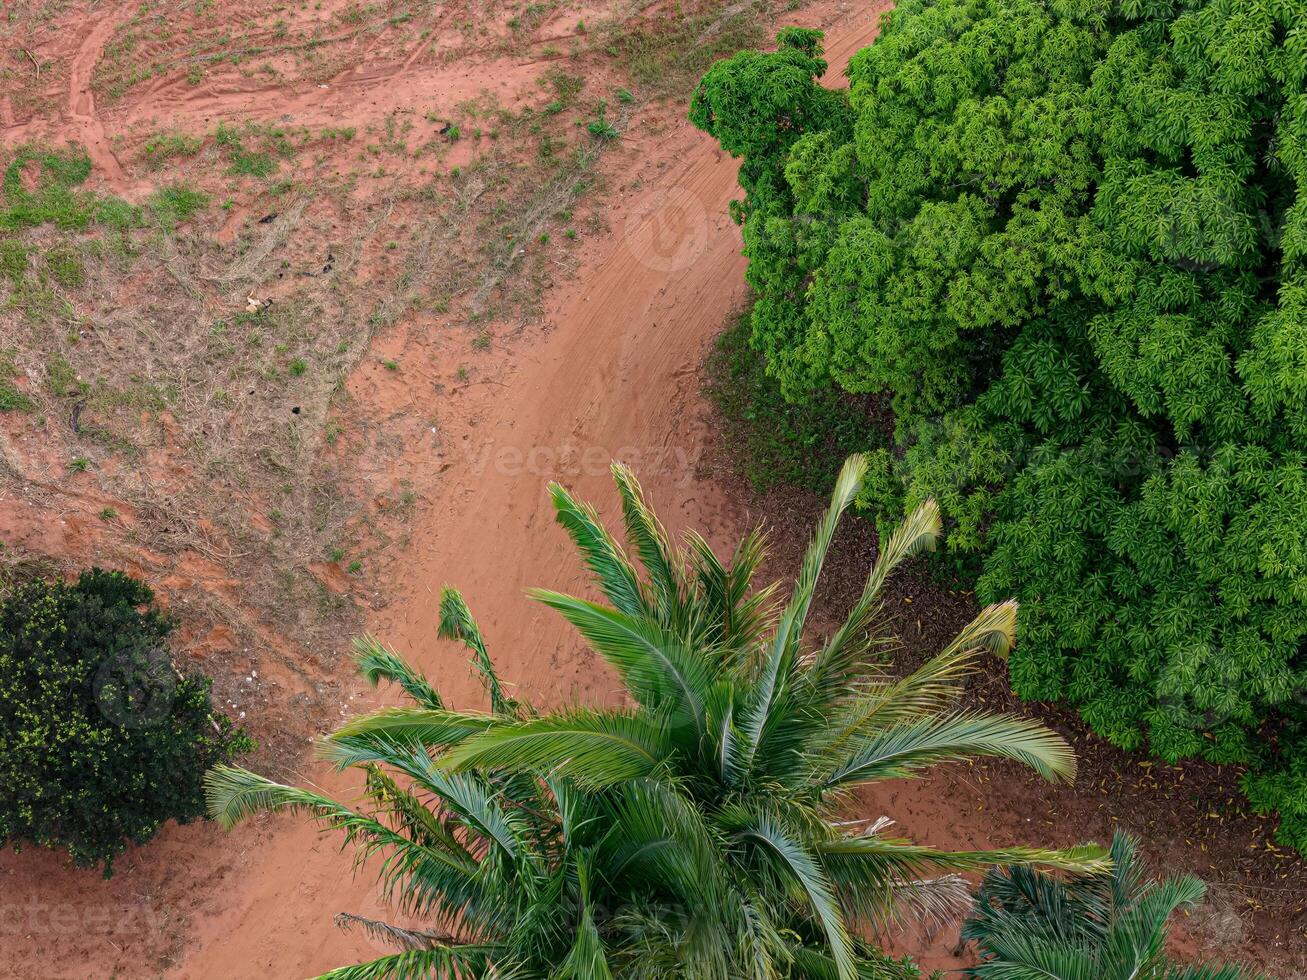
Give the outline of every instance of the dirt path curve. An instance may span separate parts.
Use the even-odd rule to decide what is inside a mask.
[[[95,67],[102,55],[105,47],[119,23],[132,15],[133,8],[125,4],[114,14],[105,14],[98,19],[79,47],[72,61],[70,69],[68,113],[77,130],[77,139],[86,147],[94,169],[101,175],[112,190],[121,191],[126,183],[125,174],[111,147],[104,127],[96,113],[91,83]]]
[[[657,145],[649,146],[646,170],[656,173],[636,195],[610,202],[610,234],[595,242],[576,279],[549,302],[550,330],[512,343],[502,375],[492,383],[468,387],[461,422],[445,426],[443,465],[449,467],[440,494],[400,562],[399,598],[371,624],[380,636],[412,657],[459,705],[480,701],[461,651],[435,641],[436,598],[443,583],[458,584],[478,618],[503,677],[543,703],[610,697],[608,676],[557,622],[522,597],[530,584],[573,589],[580,580],[565,537],[553,522],[545,486],[557,477],[612,517],[616,504],[606,465],[615,456],[633,464],[671,531],[694,526],[720,546],[733,541],[743,523],[718,490],[694,475],[708,425],[699,392],[698,369],[709,342],[744,296],[739,231],[726,217],[727,202],[737,194],[736,164],[678,114]],[[320,836],[296,818],[265,818],[226,837],[233,863],[220,895],[210,896],[194,916],[197,935],[177,975],[197,980],[240,975],[299,978],[379,952],[362,936],[334,931],[329,920],[337,910],[387,916],[368,871],[351,877],[349,859],[336,853],[334,836]],[[852,53],[871,41],[885,3],[834,12],[828,30],[832,85]],[[349,792],[328,774],[317,772],[320,785]],[[817,11],[788,18],[812,24]]]

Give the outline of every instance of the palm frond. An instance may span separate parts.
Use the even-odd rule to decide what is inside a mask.
[[[938,506],[933,498],[928,498],[908,515],[881,545],[877,558],[870,572],[862,594],[864,598],[875,598],[890,574],[902,561],[914,555],[935,549],[942,527]]]
[[[1009,601],[988,606],[969,623],[947,647],[904,678],[888,683],[875,685],[846,708],[844,719],[830,741],[832,745],[842,744],[857,733],[867,733],[872,726],[883,727],[915,720],[946,708],[960,693],[958,681],[973,672],[976,655],[982,650],[1006,652],[1012,645],[1016,624],[1017,604]]]
[[[1029,766],[1051,781],[1074,782],[1076,767],[1074,755],[1066,741],[1041,723],[1009,716],[966,713],[939,717],[928,717],[875,731],[847,752],[837,756],[820,782],[821,788],[830,789],[877,780],[908,777],[925,768],[951,761],[959,761],[978,756],[1007,758]]]
[[[456,589],[447,586],[442,588],[440,602],[440,621],[438,632],[440,638],[461,641],[473,654],[472,663],[489,695],[492,713],[507,717],[516,717],[518,705],[504,691],[487,651],[480,631],[461,593]]]
[[[501,850],[510,861],[521,861],[533,871],[539,870],[534,846],[530,838],[531,826],[522,816],[506,805],[498,788],[478,773],[452,773],[441,768],[421,746],[415,746],[406,754],[396,755],[390,764],[407,776],[416,784],[435,795],[445,810],[458,818],[462,825]]]
[[[1200,965],[1190,965],[1172,966],[1165,975],[1164,980],[1266,980],[1265,975],[1248,970],[1235,964],[1202,964]]]
[[[497,951],[495,947],[468,945],[425,950],[410,950],[381,957],[370,962],[340,968],[319,976],[314,980],[489,980],[490,976],[503,977],[509,976],[498,963],[491,965],[491,958]]]
[[[353,655],[358,670],[374,689],[384,679],[399,686],[417,703],[424,708],[439,710],[444,708],[443,699],[422,674],[415,670],[398,654],[370,635],[364,635],[353,640]]]
[[[1105,949],[1112,960],[1125,966],[1129,975],[1156,975],[1164,963],[1167,921],[1176,910],[1195,906],[1201,902],[1205,893],[1205,885],[1192,875],[1166,879],[1147,893],[1137,904],[1113,923],[1106,940]]]
[[[753,528],[743,537],[734,551],[729,568],[723,564],[706,540],[693,530],[685,532],[687,559],[696,577],[695,601],[692,607],[696,628],[690,632],[699,644],[720,650],[728,656],[726,666],[737,666],[740,658],[749,653],[771,625],[775,584],[753,590],[753,578],[765,554],[766,536],[760,528]]]
[[[558,612],[582,634],[593,649],[619,672],[632,696],[646,707],[654,710],[669,709],[677,722],[690,722],[694,727],[696,736],[703,734],[703,699],[714,678],[713,668],[701,654],[688,648],[674,635],[666,631],[656,619],[646,615],[633,616],[574,597],[544,589],[532,589],[527,594]]]
[[[1105,967],[1086,946],[1051,941],[1045,938],[1011,932],[1003,934],[995,951],[997,955],[970,969],[981,980],[1103,980]]]
[[[787,878],[799,886],[814,917],[823,931],[840,980],[852,980],[857,976],[853,956],[852,943],[839,901],[818,857],[809,851],[802,840],[788,832],[774,816],[765,812],[753,812],[739,820],[733,829],[736,840],[756,843],[770,858],[770,863],[782,872],[782,877]]]
[[[614,832],[601,844],[605,877],[614,885],[631,884],[646,886],[655,882],[660,893],[670,894],[689,907],[713,910],[719,914],[730,908],[732,891],[731,873],[713,836],[714,832],[694,799],[680,792],[673,781],[664,779],[633,780],[614,791],[610,816]],[[640,887],[630,889],[638,894]]]
[[[557,520],[567,531],[580,551],[605,596],[622,612],[634,615],[647,609],[635,570],[619,545],[610,535],[591,506],[579,503],[558,483],[550,483],[549,490],[555,507]]]
[[[909,959],[895,960],[879,950],[858,943],[855,965],[857,980],[920,980],[921,970]],[[796,945],[789,951],[794,965],[792,976],[799,980],[837,980],[838,975],[836,965],[832,958],[819,949],[804,945]]]
[[[1079,874],[1102,874],[1111,868],[1109,852],[1099,845],[1087,844],[1061,850],[1020,847],[975,851],[954,851],[940,850],[901,839],[887,838],[877,835],[843,836],[821,843],[817,849],[823,861],[829,867],[834,862],[847,862],[842,880],[854,880],[850,877],[856,870],[865,875],[888,876],[899,881],[925,877],[937,871],[959,872],[976,871],[1000,865],[1032,865]]]
[[[588,856],[578,852],[575,861],[575,873],[578,885],[579,913],[573,944],[562,964],[554,975],[559,980],[612,980],[612,975],[603,941],[594,920],[590,894],[590,872]]]
[[[1203,897],[1204,885],[1192,876],[1174,877],[1157,884],[1146,880],[1136,852],[1137,844],[1130,835],[1117,831],[1110,846],[1111,868],[1106,872],[1049,876],[1027,867],[999,867],[986,874],[978,894],[974,913],[963,926],[962,937],[978,943],[983,963],[973,971],[980,977],[995,978],[1047,976],[1051,969],[1056,977],[1149,977],[1164,980],[1235,980],[1245,975],[1237,966],[1179,967],[1170,963],[1165,954],[1167,919],[1179,908],[1195,905]]]
[[[879,595],[885,581],[896,566],[913,554],[934,549],[941,527],[938,508],[931,498],[917,508],[882,542],[877,559],[873,564],[859,597],[841,625],[817,654],[809,671],[809,681],[817,690],[835,694],[844,689],[858,666],[858,660],[866,648],[865,638],[880,608]]]
[[[379,920],[342,912],[336,914],[333,921],[338,928],[348,932],[354,927],[359,927],[373,940],[391,943],[399,950],[430,950],[448,946],[458,938],[442,931],[402,927]]]
[[[258,813],[287,811],[308,813],[312,816],[329,822],[349,820],[361,816],[334,800],[310,791],[281,784],[237,766],[219,765],[206,772],[204,779],[206,800],[210,818],[226,829]]]
[[[860,489],[867,466],[866,457],[855,453],[847,459],[837,479],[830,506],[821,519],[806,552],[790,599],[781,615],[767,652],[754,681],[749,702],[741,713],[740,724],[743,757],[747,766],[752,764],[773,710],[780,700],[780,692],[787,686],[798,652],[801,635],[825,558],[841,517]]]
[[[258,812],[304,812],[328,828],[343,832],[342,848],[354,845],[356,867],[375,854],[382,858],[376,870],[387,899],[398,889],[403,906],[414,911],[429,913],[435,908],[447,921],[462,916],[471,927],[478,923],[467,915],[469,904],[482,900],[477,863],[463,851],[425,844],[411,839],[371,817],[321,795],[282,785],[235,766],[218,766],[205,774],[205,790],[211,817],[226,828]]]
[[[969,883],[961,874],[947,874],[931,878],[892,881],[888,913],[876,925],[883,927],[911,922],[938,925],[953,923],[960,919],[971,909],[973,902]]]
[[[668,719],[648,713],[576,710],[491,729],[452,748],[437,761],[452,773],[478,768],[541,773],[574,780],[580,786],[593,790],[651,774],[667,756],[669,745]]]
[[[476,859],[455,836],[436,812],[424,804],[412,793],[402,787],[377,765],[367,765],[366,785],[368,797],[376,804],[378,811],[388,813],[397,829],[415,842],[428,846],[434,846],[463,855],[470,865]]]
[[[365,761],[387,761],[391,752],[417,745],[436,748],[455,745],[470,737],[489,730],[504,722],[491,716],[445,710],[394,707],[387,708],[350,720],[319,743],[319,754],[341,768]]]
[[[642,489],[632,470],[624,464],[616,463],[612,467],[612,473],[619,491],[627,534],[649,575],[656,601],[655,606],[664,622],[681,623],[683,612],[683,597],[679,569],[665,530],[652,510],[646,505]]]

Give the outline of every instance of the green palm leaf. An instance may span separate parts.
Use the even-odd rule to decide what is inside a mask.
[[[319,754],[341,768],[362,761],[385,761],[388,753],[396,746],[424,745],[430,747],[452,746],[503,723],[490,716],[442,710],[395,707],[383,709],[351,720],[326,737],[319,745]]]
[[[398,685],[423,708],[441,710],[445,707],[441,696],[420,673],[415,670],[401,657],[369,634],[355,639],[353,643],[354,657],[357,668],[374,689],[382,679]]]
[[[904,778],[930,766],[980,756],[1006,758],[1026,764],[1051,781],[1073,782],[1076,769],[1074,754],[1063,738],[1039,723],[1007,716],[959,714],[945,717],[925,717],[913,722],[899,724],[871,734],[832,764],[819,785],[828,789],[882,779]]]
[[[806,848],[800,838],[784,829],[776,818],[764,811],[741,818],[733,829],[736,839],[755,842],[771,859],[770,863],[800,886],[813,913],[825,934],[829,953],[836,966],[839,980],[850,980],[857,975],[849,933],[836,895],[818,858]]]
[[[707,541],[692,529],[685,534],[688,559],[695,572],[697,593],[691,612],[697,628],[691,634],[702,644],[721,650],[728,655],[730,665],[749,652],[769,627],[775,585],[754,590],[753,578],[765,554],[765,534],[756,527],[743,537],[734,552],[729,569],[723,565]]]
[[[683,616],[681,579],[666,532],[657,518],[645,503],[641,486],[630,468],[622,464],[613,464],[612,472],[621,499],[626,531],[649,575],[657,608],[669,623],[679,623]]]
[[[505,694],[487,651],[479,629],[462,595],[456,588],[444,587],[441,592],[438,636],[443,639],[453,639],[464,643],[473,653],[473,664],[485,687],[490,698],[492,712],[497,715],[516,716],[517,704]]]
[[[506,978],[511,975],[497,964],[491,969],[491,958],[497,950],[493,947],[466,945],[427,950],[411,950],[385,956],[369,962],[340,968],[321,975],[314,980],[480,980],[485,977]]]
[[[976,657],[983,650],[1004,654],[1014,642],[1018,604],[1012,601],[987,606],[955,638],[946,649],[900,680],[875,687],[849,710],[849,720],[845,722],[839,741],[856,732],[866,732],[871,725],[884,727],[894,723],[913,720],[948,707],[960,693],[959,681],[973,671]]]
[[[575,871],[579,896],[579,918],[572,947],[555,975],[556,980],[612,980],[612,975],[603,941],[596,926],[591,905],[589,859],[583,854],[577,854],[575,862]]]
[[[586,564],[594,575],[603,593],[616,608],[625,613],[633,615],[643,611],[647,608],[633,567],[620,547],[603,526],[593,508],[576,502],[567,490],[557,483],[551,483],[548,488],[555,506],[557,520],[567,531],[582,554]]]
[[[817,580],[840,518],[857,494],[867,467],[866,458],[856,453],[846,461],[837,480],[830,505],[820,521],[806,552],[791,598],[780,618],[750,695],[750,700],[740,717],[742,753],[746,766],[751,766],[774,709],[782,700],[781,693],[787,685],[798,652],[801,633],[811,604]]]
[[[926,501],[904,520],[884,541],[857,601],[840,627],[815,657],[808,678],[809,683],[828,697],[836,697],[847,689],[847,684],[859,667],[859,659],[867,647],[867,635],[879,610],[879,595],[888,574],[907,557],[920,552],[934,550],[941,526],[938,508],[933,500]]]
[[[481,767],[512,772],[536,772],[573,780],[580,786],[594,790],[652,774],[658,767],[669,751],[669,728],[666,718],[641,713],[603,712],[579,710],[509,725],[503,725],[466,740],[441,756],[438,763],[453,773]]]
[[[688,721],[693,725],[697,736],[703,732],[703,699],[714,678],[714,670],[702,655],[688,648],[656,621],[646,616],[632,616],[574,597],[544,589],[532,589],[528,593],[531,597],[560,612],[586,639],[594,650],[618,671],[632,695],[642,704],[653,710],[669,709],[677,721]]]

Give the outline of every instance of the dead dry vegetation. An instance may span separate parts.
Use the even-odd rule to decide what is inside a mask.
[[[603,160],[631,125],[656,126],[658,99],[685,91],[713,57],[759,40],[766,3],[632,4],[593,15],[559,3],[258,5],[170,0],[126,5],[20,4],[8,10],[0,71],[10,132],[0,202],[0,496],[18,507],[0,527],[9,560],[48,559],[66,571],[94,561],[143,574],[183,615],[186,661],[215,676],[215,701],[254,729],[264,765],[279,769],[300,757],[304,734],[335,716],[343,698],[335,678],[339,655],[365,609],[386,604],[383,569],[399,550],[416,507],[437,485],[429,461],[440,448],[441,420],[400,409],[381,416],[357,393],[369,387],[408,383],[407,368],[372,342],[401,322],[440,347],[422,376],[440,392],[478,382],[476,363],[540,315],[543,290],[572,269],[579,244],[605,226]],[[76,62],[87,54],[67,36],[88,23],[105,26],[88,78],[122,180],[106,185],[95,155],[58,128]],[[354,86],[361,109],[341,119],[230,110],[221,93],[264,90],[269,107],[286,91]],[[414,86],[414,97],[373,112],[362,102],[377,87],[398,86],[407,74],[476,60],[483,80],[514,58],[508,87]]]

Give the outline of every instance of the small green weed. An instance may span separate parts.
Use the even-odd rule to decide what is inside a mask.
[[[209,202],[208,196],[185,184],[173,184],[161,188],[149,197],[147,205],[163,228],[170,231],[205,208]]]

